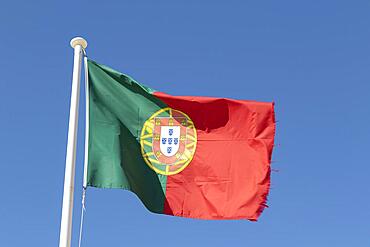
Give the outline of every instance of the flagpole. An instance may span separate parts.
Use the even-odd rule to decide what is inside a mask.
[[[65,170],[64,186],[62,210],[60,234],[60,238],[59,247],[70,247],[71,238],[72,220],[73,204],[74,188],[75,166],[78,119],[78,112],[80,89],[80,82],[83,52],[83,51],[87,46],[87,41],[80,37],[76,37],[71,40],[70,44],[74,50],[74,62],[73,69],[72,86],[70,106],[69,122],[68,135]]]

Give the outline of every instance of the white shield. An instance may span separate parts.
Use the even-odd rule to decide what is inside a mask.
[[[162,154],[168,157],[170,157],[176,154],[179,148],[180,138],[180,126],[161,126],[160,143],[160,149]]]

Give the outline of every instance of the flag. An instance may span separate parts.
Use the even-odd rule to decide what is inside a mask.
[[[99,188],[118,188],[131,191],[137,195],[149,211],[157,213],[200,219],[243,219],[256,220],[266,206],[266,201],[270,185],[270,163],[274,140],[275,126],[273,103],[194,96],[173,96],[154,90],[139,83],[130,77],[98,63],[88,59],[89,101],[89,132],[87,185]]]

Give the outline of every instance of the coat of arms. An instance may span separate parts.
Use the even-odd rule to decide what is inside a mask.
[[[164,108],[153,114],[144,124],[141,134],[140,141],[142,154],[146,163],[156,172],[165,175],[172,175],[180,172],[189,164],[192,159],[195,152],[197,139],[196,130],[192,121],[184,112],[169,108]]]

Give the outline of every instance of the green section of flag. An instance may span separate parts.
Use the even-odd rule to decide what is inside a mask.
[[[148,209],[153,212],[162,213],[165,198],[166,176],[157,174],[147,166],[142,156],[140,149],[140,135],[143,124],[152,114],[162,108],[167,106],[152,94],[153,90],[138,83],[131,78],[107,67],[88,59],[89,81],[90,114],[89,153],[88,171],[87,182],[88,186],[103,188],[120,188],[129,190],[135,193],[143,202]]]

